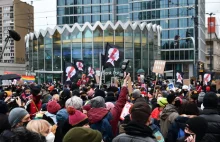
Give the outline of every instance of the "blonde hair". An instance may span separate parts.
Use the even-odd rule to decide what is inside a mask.
[[[47,136],[50,132],[51,125],[45,120],[31,120],[27,125],[27,130],[29,130],[33,132],[35,132],[44,136]]]
[[[60,95],[57,94],[53,95],[52,100],[54,100],[58,102],[59,100],[59,96]]]

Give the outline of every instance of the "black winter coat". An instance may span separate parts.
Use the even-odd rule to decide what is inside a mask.
[[[220,142],[220,115],[218,115],[218,111],[214,109],[204,109],[203,112],[202,116],[201,114],[200,116],[206,119],[208,123],[208,128],[206,133],[201,142]]]

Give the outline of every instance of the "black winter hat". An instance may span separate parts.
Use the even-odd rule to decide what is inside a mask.
[[[31,86],[30,90],[31,88],[31,94],[35,96],[36,96],[40,93],[41,89],[41,87],[39,86]]]
[[[99,89],[95,91],[95,93],[94,97],[100,96],[104,98],[105,98],[105,92],[102,90]]]
[[[218,99],[217,95],[213,92],[210,92],[206,93],[206,94],[203,99],[203,104],[205,108],[217,108],[218,104]]]
[[[151,110],[150,106],[146,103],[142,102],[138,102],[134,104],[131,109],[131,116],[132,120],[142,124],[146,124],[147,120],[148,120],[151,114]]]
[[[195,118],[190,118],[186,123],[187,127],[194,133],[196,134],[196,141],[201,141],[201,140],[205,134],[208,127],[208,123],[205,118],[201,117],[193,117]]]

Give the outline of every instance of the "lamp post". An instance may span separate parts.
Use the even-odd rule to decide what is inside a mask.
[[[209,27],[210,37],[210,54],[209,52],[210,59],[210,73],[212,70],[212,52],[211,47],[212,49],[211,40],[212,42],[211,37],[212,37],[211,34],[212,34],[211,31],[211,19],[212,15],[216,15],[215,14],[211,12],[212,13],[205,13],[210,16],[210,20],[208,26],[209,26],[208,29]]]

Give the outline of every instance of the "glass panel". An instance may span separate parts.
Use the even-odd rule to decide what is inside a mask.
[[[100,21],[100,15],[92,15],[92,22],[94,23],[98,21]]]
[[[100,66],[99,53],[103,53],[103,30],[98,26],[93,33],[94,41],[94,54],[93,52],[94,58],[94,68],[100,68]]]
[[[166,58],[166,60],[170,60],[169,54],[170,55],[169,53],[171,52],[167,51],[165,52]]]
[[[165,51],[161,51],[161,58],[162,60],[166,60]]]
[[[109,13],[109,5],[102,5],[101,8],[101,12],[104,13]]]
[[[36,37],[34,37],[33,44],[33,71],[36,70],[38,70],[38,58],[37,55],[38,57],[37,51],[38,53],[38,48],[37,44],[38,42]]]
[[[175,55],[174,57],[174,51],[170,51],[170,60],[174,60]]]
[[[92,6],[92,13],[100,13],[100,6]]]
[[[125,38],[124,36],[125,40],[125,59],[129,59],[130,60],[129,65],[129,69],[128,67],[127,72],[130,72],[133,78],[133,66],[134,68],[133,63],[133,52],[134,54],[133,47],[133,41],[132,43],[133,39],[133,31],[131,27],[129,25],[125,31]]]
[[[63,70],[61,68],[61,36],[58,31],[56,31],[53,36],[53,70],[55,71],[59,71]]]
[[[44,38],[45,44],[45,70],[48,71],[52,71],[52,46],[53,48],[52,39],[52,35],[51,37],[49,33],[48,32]]]
[[[91,12],[91,6],[84,6],[83,8],[84,14],[92,13]]]
[[[83,31],[83,40],[82,49],[83,57],[84,65],[87,67],[92,65],[92,45],[91,47],[92,43],[92,35],[93,37],[92,32],[88,27]]]
[[[38,39],[38,62],[39,66],[38,64],[39,70],[44,70],[44,40],[42,35],[40,35]]]
[[[65,0],[57,0],[57,5],[60,6],[64,6],[65,4]]]
[[[57,15],[59,16],[63,16],[65,12],[64,11],[64,7],[58,7],[57,10]]]
[[[63,60],[67,62],[71,62],[71,34],[67,31],[69,30],[65,30],[62,34],[62,43],[63,43],[62,47],[62,51],[63,53],[62,54]]]
[[[139,27],[140,26],[137,26],[134,32],[134,54],[135,68],[135,74],[139,68],[140,70],[141,68],[141,31]]]
[[[91,15],[85,15],[84,18],[84,22],[90,22],[91,24]]]
[[[179,58],[179,51],[175,51],[175,60],[179,60],[180,56]]]
[[[148,60],[148,43],[147,39],[148,35],[148,31],[145,27],[142,32],[142,52],[143,50],[142,56],[143,54],[142,63],[142,68],[146,71],[144,72],[148,73],[148,67],[149,69]]]
[[[100,0],[92,0],[92,4],[100,4]]]
[[[189,51],[187,49],[185,52],[185,60],[189,60]]]
[[[71,38],[73,43],[72,46],[72,58],[75,59],[79,59],[83,58],[81,56],[82,51],[81,50],[82,34],[77,28],[71,33]]]
[[[184,51],[180,51],[180,60],[184,60]]]
[[[119,73],[121,68],[120,66],[122,63],[124,59],[124,29],[119,25],[115,31],[115,44],[119,50],[120,51],[119,55],[120,53],[119,57],[120,56],[119,60],[115,63],[115,71]]]
[[[66,0],[66,5],[73,5],[73,0]]]
[[[84,3],[85,4],[91,4],[91,0],[83,0]],[[81,0],[81,1],[82,1],[82,0]]]
[[[108,14],[106,15],[101,15],[101,22],[105,22],[109,20],[109,15]]]
[[[127,4],[128,2],[128,0],[117,0],[117,4]]]

